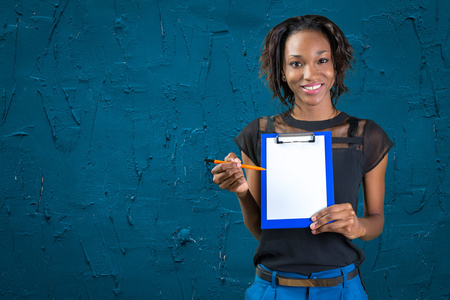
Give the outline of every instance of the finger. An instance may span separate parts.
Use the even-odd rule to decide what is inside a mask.
[[[214,174],[213,181],[213,182],[218,184],[220,185],[223,181],[237,173],[241,173],[243,177],[244,175],[241,168],[239,168],[237,163],[225,163],[217,166],[210,172]]]
[[[237,159],[238,160],[240,159],[238,159],[236,154],[232,152],[230,152],[225,158],[224,160],[227,161],[233,162]]]
[[[224,189],[226,189],[232,192],[234,192],[240,188],[244,183],[245,185],[245,178],[239,178],[227,186],[221,187]]]
[[[225,172],[230,169],[235,169],[240,170],[240,164],[235,162],[231,162],[229,163],[222,163],[215,166],[211,171],[212,174],[219,174],[223,172]]]
[[[335,221],[352,219],[353,220],[356,218],[356,214],[352,208],[351,210],[333,211],[329,212],[318,219],[310,225],[311,230],[312,229],[317,229],[331,222]]]
[[[223,189],[231,189],[239,187],[239,186],[245,182],[245,178],[242,173],[238,172],[236,172],[222,181],[219,185],[220,188]]]
[[[348,218],[353,217],[351,213],[347,211],[340,211],[336,212],[330,212],[324,215],[316,221],[311,224],[311,228],[317,228],[326,224],[332,221],[334,221]]]
[[[219,170],[222,168],[218,168],[219,171],[210,171],[214,174],[213,181],[213,182],[219,185],[223,184],[224,181],[233,176],[234,176],[234,174],[242,173],[242,169],[238,168],[228,168],[223,170]],[[243,173],[242,176],[244,175]]]
[[[353,210],[353,209],[350,203],[345,203],[343,204],[336,204],[323,209],[312,216],[311,219],[314,222],[318,220],[331,213],[343,211],[348,210]]]
[[[311,230],[312,229],[316,229],[316,230],[322,226],[332,221],[334,221],[333,216],[327,213],[328,214],[326,214],[322,216],[310,225]]]
[[[329,223],[325,224],[318,228],[312,230],[313,235],[314,234],[317,234],[325,232],[338,232],[342,227],[346,226],[347,222],[343,220],[338,220],[340,221],[336,221]]]
[[[237,154],[230,152],[232,153],[230,153],[226,156],[224,160],[227,161],[239,163],[239,164],[243,162],[235,155]]]
[[[352,236],[352,231],[355,227],[354,226],[354,220],[352,219],[344,219],[346,220],[341,220],[333,222],[326,224],[321,227],[317,229],[312,230],[312,234],[317,234],[327,232],[333,232],[342,234],[348,237]]]

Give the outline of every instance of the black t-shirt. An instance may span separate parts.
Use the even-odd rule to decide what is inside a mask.
[[[294,119],[288,110],[280,115],[269,117],[261,117],[249,123],[235,139],[237,145],[256,165],[261,166],[261,133],[283,133],[321,131],[332,131],[333,170],[334,180],[335,204],[351,203],[356,213],[358,204],[358,193],[364,174],[376,167],[392,147],[393,143],[382,129],[373,121],[354,118],[342,112],[332,119],[321,121],[302,121]],[[294,272],[306,275],[312,273],[341,267],[354,263],[358,266],[364,259],[364,252],[349,239],[339,233],[322,233],[314,236],[309,228],[295,228],[293,229],[263,229],[258,247],[254,256],[255,265],[260,263],[271,269],[287,272]]]

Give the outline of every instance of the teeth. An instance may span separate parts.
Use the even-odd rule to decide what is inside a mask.
[[[320,88],[321,84],[313,86],[304,86],[305,89],[310,90],[315,90],[319,88]]]

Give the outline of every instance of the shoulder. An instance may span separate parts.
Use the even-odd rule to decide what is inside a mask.
[[[271,117],[266,116],[262,116],[257,118],[253,120],[245,126],[242,130],[234,139],[235,142],[239,149],[249,157],[255,165],[259,166],[261,162],[260,161],[260,145],[261,133],[267,131],[267,126],[270,121]]]
[[[246,124],[238,135],[237,138],[248,140],[254,140],[259,135],[261,131],[264,131],[267,126],[267,121],[269,117],[265,116],[262,116],[250,121],[247,125]]]
[[[254,133],[259,131],[260,129],[260,124],[262,119],[263,121],[265,117],[258,117],[250,122],[242,129],[242,133],[246,134],[247,133]]]
[[[246,125],[242,131],[245,132],[259,133],[264,132],[272,132],[274,127],[274,124],[285,124],[284,120],[286,115],[286,111],[282,113],[277,115],[265,116],[261,116],[253,120]]]
[[[363,142],[369,138],[372,140],[375,139],[373,140],[383,139],[387,137],[386,133],[381,126],[378,125],[375,121],[368,119],[363,119],[364,126],[363,141]]]
[[[358,131],[357,135],[362,137],[362,148],[364,155],[364,168],[363,172],[364,174],[368,172],[378,165],[378,164],[394,145],[392,141],[386,133],[381,126],[380,126],[374,121],[370,119],[358,119]]]
[[[355,128],[356,134],[354,135],[363,137],[368,135],[371,136],[382,136],[386,135],[385,131],[374,121],[370,119],[360,118],[343,113],[347,116],[344,122],[345,123],[350,124],[350,126],[354,126]]]

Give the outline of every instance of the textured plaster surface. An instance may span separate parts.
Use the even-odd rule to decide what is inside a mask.
[[[289,16],[317,13],[329,17],[342,28],[356,52],[355,73],[347,76],[351,94],[340,101],[338,108],[361,118],[371,118],[383,127],[396,144],[391,153],[386,177],[385,226],[382,236],[370,242],[357,241],[368,256],[361,270],[371,299],[448,299],[450,291],[450,241],[448,232],[450,205],[449,147],[450,79],[449,23],[450,7],[448,0],[372,1],[203,1],[170,1],[0,0],[0,299],[239,299],[255,277],[251,259],[257,243],[246,230],[235,195],[219,190],[211,181],[210,167],[202,163],[205,157],[221,158],[231,151],[239,151],[231,140],[247,123],[257,117],[281,112],[258,77],[258,58],[262,41],[269,29]]]

